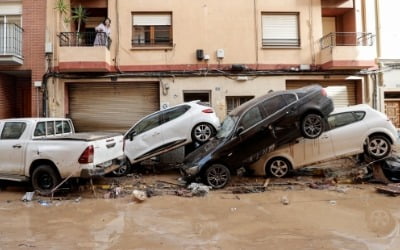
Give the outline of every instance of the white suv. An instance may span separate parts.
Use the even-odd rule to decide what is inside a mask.
[[[329,127],[318,139],[309,139],[301,138],[290,144],[285,145],[272,152],[265,155],[259,160],[250,166],[258,175],[267,175],[277,177],[284,177],[291,169],[295,169],[320,162],[363,153],[374,159],[380,159],[386,157],[391,151],[393,144],[397,142],[398,136],[396,129],[386,115],[364,104],[343,108],[339,108],[330,114],[328,118]]]

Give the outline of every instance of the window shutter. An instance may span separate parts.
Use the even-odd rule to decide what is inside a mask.
[[[22,13],[22,4],[20,3],[3,3],[5,4],[0,4],[0,15],[21,15]]]
[[[133,25],[138,26],[163,26],[171,25],[171,15],[167,14],[134,14],[133,17]]]
[[[299,46],[300,44],[299,40],[298,19],[298,15],[294,14],[290,14],[274,15],[276,14],[270,15],[267,14],[262,16],[262,23],[263,31],[262,29],[263,46]]]

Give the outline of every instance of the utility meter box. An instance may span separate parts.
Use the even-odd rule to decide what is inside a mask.
[[[222,49],[217,49],[216,54],[217,58],[219,59],[223,59],[224,57],[224,50]]]

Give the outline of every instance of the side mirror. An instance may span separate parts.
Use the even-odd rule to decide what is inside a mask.
[[[131,142],[136,134],[137,134],[136,131],[132,131],[128,136],[128,137]]]
[[[236,135],[238,136],[244,131],[244,127],[240,126],[242,127],[238,127],[236,131]]]

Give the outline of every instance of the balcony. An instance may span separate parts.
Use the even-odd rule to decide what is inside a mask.
[[[375,61],[375,50],[373,46],[373,33],[357,32],[333,32],[335,33],[330,33],[320,39],[321,59],[322,68],[326,70],[344,70],[342,69],[356,70],[370,68],[376,66]]]
[[[111,60],[109,48],[111,44],[111,39],[107,37],[105,33],[99,32],[63,32],[59,34],[59,54],[58,69],[62,72],[110,72],[111,68],[110,64]]]
[[[17,25],[12,23],[6,24],[7,23],[1,24],[0,22],[0,65],[23,65],[22,44],[22,39],[23,29]]]

